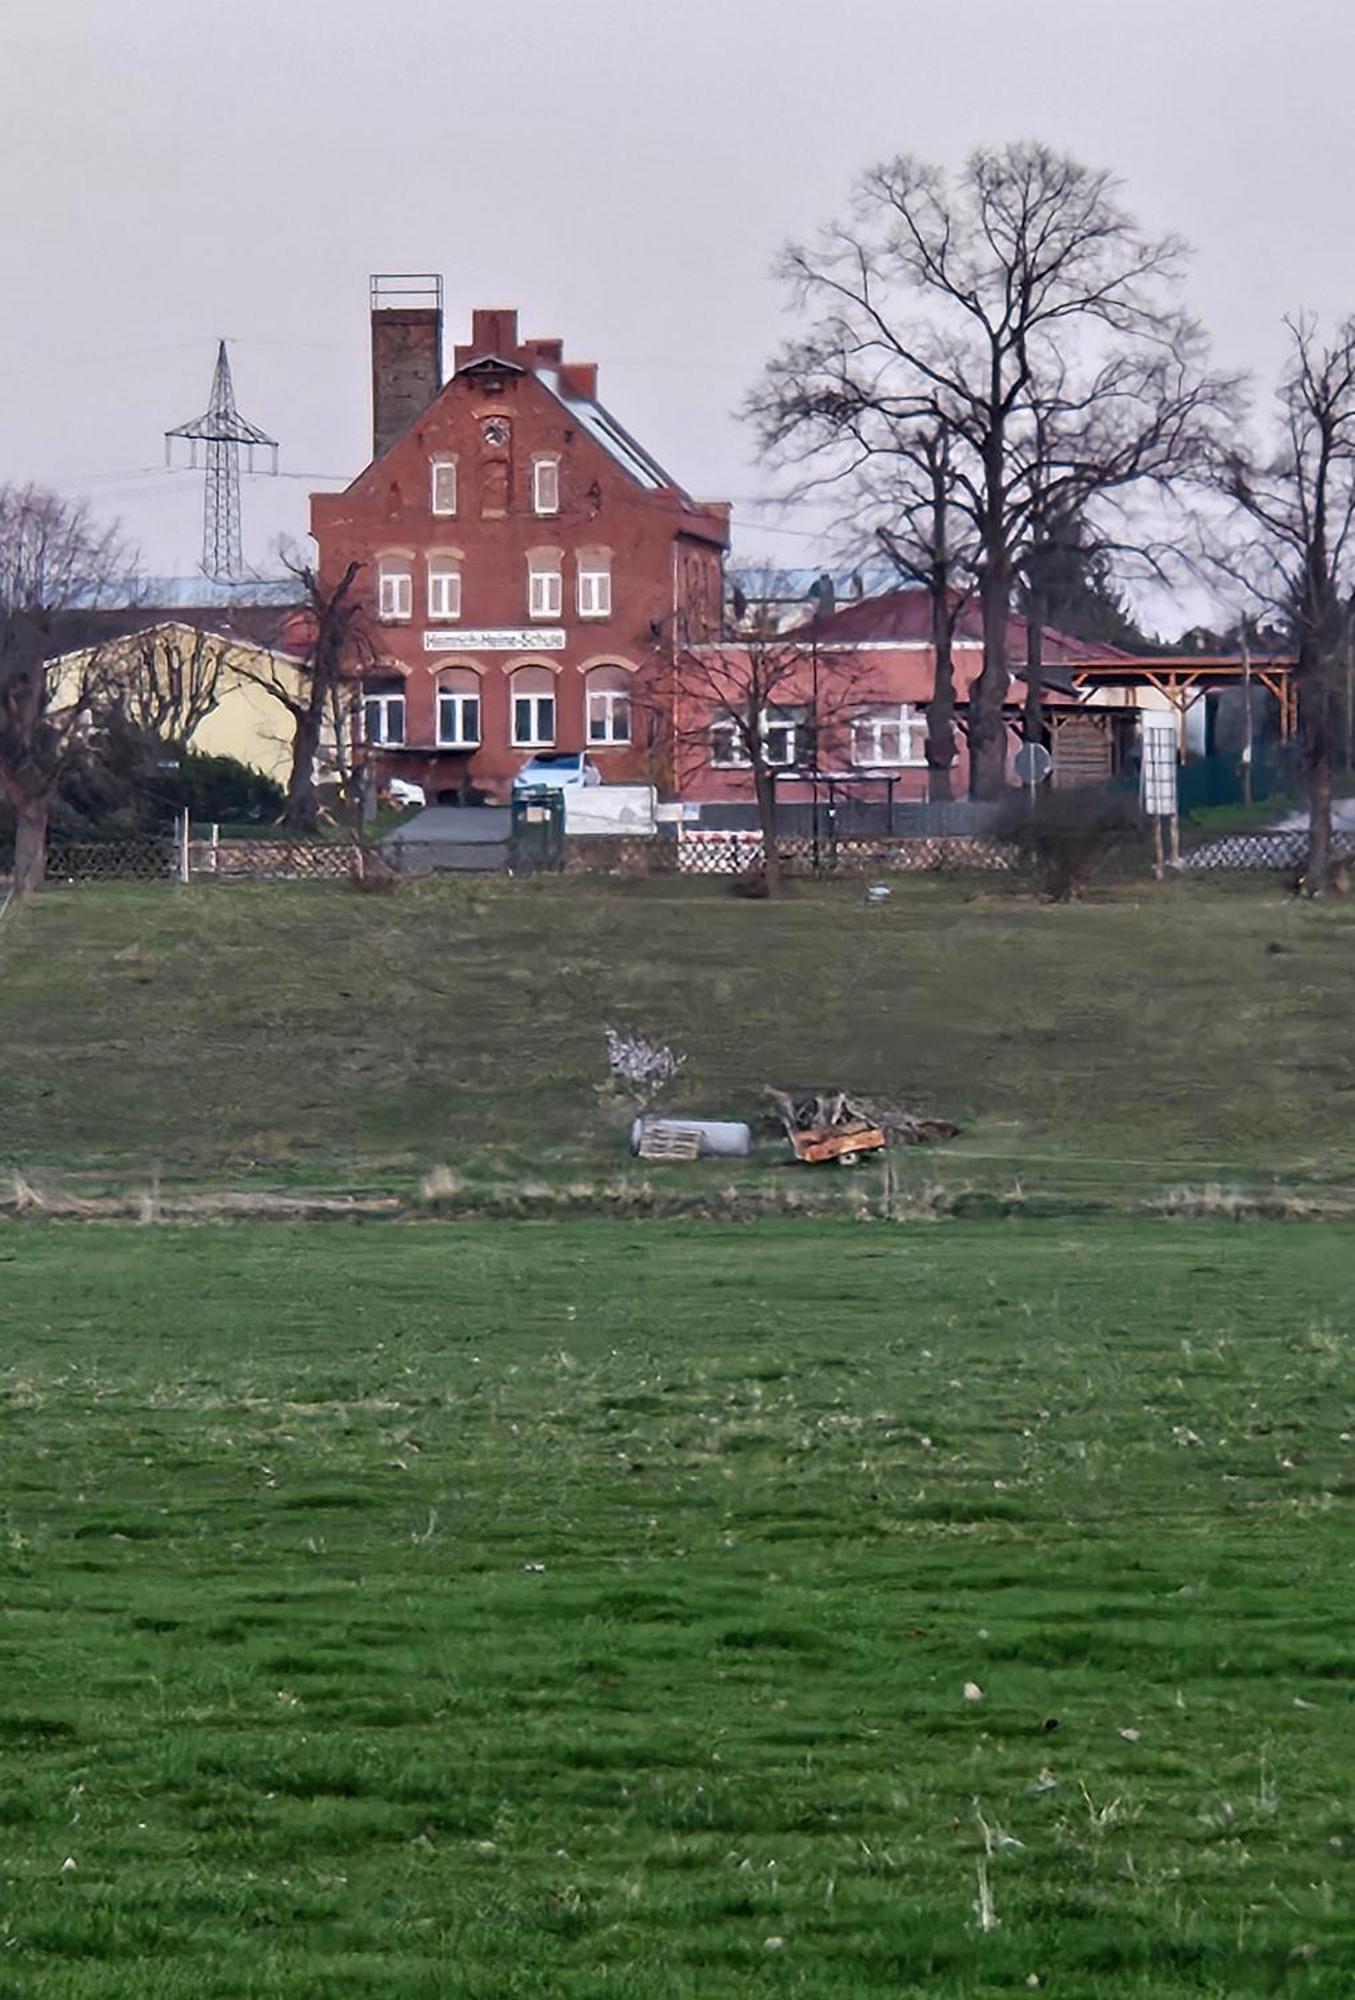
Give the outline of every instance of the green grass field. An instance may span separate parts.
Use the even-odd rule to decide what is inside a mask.
[[[304,1229],[23,1228],[1,1232],[4,1570],[0,1697],[0,1994],[70,2000],[496,2000],[938,1995],[1181,1996],[1342,1995],[1355,1989],[1351,1767],[1349,1229],[1156,1223],[692,1226],[589,1223]],[[106,907],[51,902],[29,932],[48,945],[78,918],[88,939]],[[158,973],[178,960],[147,914],[141,946]],[[73,1092],[61,1128],[68,1148],[95,1122]],[[207,1055],[204,1103],[220,1104],[225,1058]],[[1336,933],[1313,928],[1302,948],[1319,960]]]
[[[747,904],[713,883],[611,884],[583,879],[408,885],[395,897],[358,897],[339,885],[53,890],[0,928],[0,1165],[127,1186],[158,1171],[170,1182],[415,1188],[432,1165],[449,1164],[478,1192],[579,1183],[583,1201],[628,1166],[624,1113],[602,1099],[604,1025],[634,1025],[689,1053],[676,1104],[713,1115],[758,1116],[762,1084],[836,1083],[954,1117],[966,1127],[959,1143],[898,1158],[905,1190],[927,1183],[1076,1204],[1152,1201],[1175,1186],[1324,1191],[1355,1209],[1355,1042],[1349,1032],[1355,909],[1296,904],[1274,886],[1148,885],[1069,909],[930,879],[900,881],[885,908],[866,909],[859,885],[805,890],[781,906]],[[728,1169],[670,1171],[683,1190],[724,1187]],[[787,1184],[779,1138],[750,1172]]]

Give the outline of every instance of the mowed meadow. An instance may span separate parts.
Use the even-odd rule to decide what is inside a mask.
[[[0,1994],[80,2000],[512,2000],[512,1996],[709,2000],[742,1994],[1167,1996],[1336,1995],[1354,1990],[1349,1298],[1355,1233],[1343,1226],[1136,1222],[728,1225],[592,1222],[329,1229],[8,1226],[0,1235],[4,1610],[0,1626]]]
[[[668,1042],[688,1058],[670,1098],[676,1109],[760,1120],[764,1086],[838,1085],[958,1121],[965,1130],[954,1144],[896,1156],[898,1183],[912,1200],[925,1189],[1068,1209],[1161,1201],[1178,1189],[1311,1196],[1355,1208],[1355,1048],[1349,1030],[1355,908],[1296,903],[1277,882],[1126,884],[1079,907],[1048,907],[994,880],[897,879],[883,907],[867,908],[861,883],[799,885],[782,905],[749,904],[711,881],[615,882],[577,877],[530,881],[432,881],[365,898],[340,885],[260,884],[52,889],[0,928],[0,1164],[77,1189],[222,1186],[416,1189],[437,1165],[467,1183],[469,1208],[557,1206],[563,1188],[579,1206],[634,1206],[644,1179],[675,1201],[721,1194],[729,1166],[634,1172],[626,1152],[627,1109],[607,1097],[603,1030],[610,1022]],[[755,1162],[733,1170],[737,1188],[760,1184],[769,1206],[810,1185],[769,1133]]]

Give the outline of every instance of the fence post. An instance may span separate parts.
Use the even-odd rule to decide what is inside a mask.
[[[186,807],[181,813],[179,824],[178,863],[178,878],[181,884],[188,884],[191,880],[190,849],[190,820],[189,811]]]

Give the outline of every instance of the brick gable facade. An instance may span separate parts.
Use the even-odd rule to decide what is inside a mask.
[[[311,519],[322,577],[337,578],[351,559],[361,564],[375,658],[364,674],[369,751],[382,773],[422,782],[431,797],[507,798],[514,775],[536,748],[589,751],[607,781],[671,780],[663,705],[664,663],[679,629],[718,617],[730,509],[694,501],[597,400],[596,368],[565,360],[560,341],[521,339],[511,310],[477,310],[468,341],[455,348],[452,374],[394,437],[380,436],[410,404],[410,376],[430,387],[429,353],[440,349],[440,316],[373,312],[374,400],[381,451],[343,493],[312,495]],[[384,356],[401,371],[393,382],[383,375]]]

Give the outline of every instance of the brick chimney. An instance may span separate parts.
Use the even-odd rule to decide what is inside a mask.
[[[597,400],[598,370],[596,363],[564,362],[560,369],[560,383],[566,394],[582,399]]]
[[[373,457],[379,457],[436,396],[442,384],[441,370],[443,305],[441,276],[422,274],[375,274],[370,281],[373,400]]]

